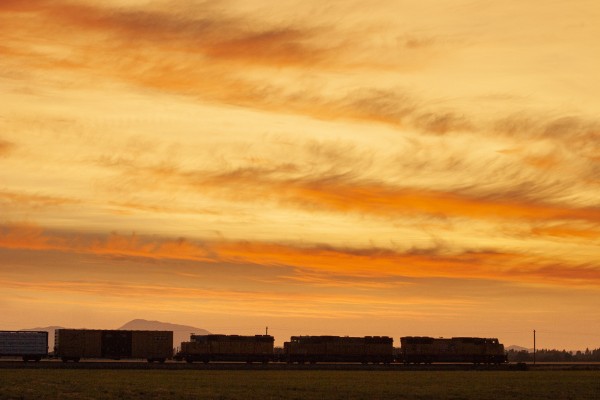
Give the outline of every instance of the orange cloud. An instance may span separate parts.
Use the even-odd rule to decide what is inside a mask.
[[[28,2],[4,1],[0,8],[3,13],[28,13],[36,17],[35,24],[54,31],[59,34],[64,33],[63,27],[68,26],[69,30],[78,29],[81,33],[92,35],[96,33],[108,35],[119,42],[101,43],[104,51],[114,50],[120,45],[129,47],[121,49],[126,53],[131,53],[130,43],[134,42],[148,49],[174,53],[183,52],[194,54],[201,54],[214,60],[243,61],[244,63],[274,65],[313,64],[321,59],[322,50],[308,43],[316,37],[316,30],[287,27],[268,27],[258,21],[252,21],[224,15],[207,6],[194,6],[194,11],[174,8],[167,10],[152,9],[147,7],[143,10],[122,8],[114,9],[69,1],[53,1],[36,0]]]
[[[518,114],[499,119],[491,124],[490,128],[493,132],[514,137],[527,137],[530,139],[544,139],[562,142],[565,147],[575,149],[580,153],[590,158],[596,155],[600,150],[600,121],[577,116],[551,115],[535,115]],[[548,163],[554,163],[557,161],[551,158],[542,157],[541,160],[529,160],[547,167]]]
[[[345,34],[327,26],[272,26],[258,20],[228,15],[217,11],[207,3],[195,7],[193,11],[180,8],[160,9],[111,8],[65,1],[42,1],[20,2],[12,0],[0,4],[0,18],[8,37],[1,50],[19,58],[27,65],[52,70],[56,68],[93,70],[97,74],[125,80],[142,86],[201,98],[205,100],[277,112],[307,115],[317,118],[336,120],[341,119],[383,123],[436,135],[471,132],[556,140],[589,156],[597,154],[600,148],[600,122],[582,117],[549,115],[537,116],[514,115],[490,121],[476,121],[473,117],[452,109],[446,109],[418,99],[403,90],[366,88],[326,96],[318,91],[294,90],[252,76],[246,67],[269,68],[314,68],[319,72],[370,67],[375,72],[383,68],[375,63],[368,65],[355,62],[356,50]],[[27,47],[28,41],[37,36],[57,38],[53,43],[64,50],[55,54]],[[412,52],[424,46],[418,40],[410,39],[403,45]],[[530,159],[531,164],[546,166],[556,161],[551,159]],[[26,14],[28,18],[13,19],[13,13]],[[65,53],[75,55],[66,58]],[[24,38],[18,33],[27,33]]]
[[[560,238],[577,238],[594,240],[595,239],[600,239],[600,229],[597,227],[582,227],[563,224],[556,225],[535,227],[531,229],[531,234],[541,236],[548,236]]]
[[[160,178],[161,188],[166,184],[185,187],[215,195],[248,201],[271,199],[285,205],[290,205],[311,210],[338,212],[355,212],[386,217],[409,215],[427,215],[437,217],[457,217],[490,220],[560,221],[569,220],[600,222],[600,207],[578,207],[574,205],[546,202],[534,199],[528,191],[535,193],[535,187],[519,188],[507,193],[477,194],[470,190],[445,191],[395,186],[373,181],[359,180],[347,175],[337,175],[319,178],[308,177],[286,178],[277,170],[249,168],[222,173],[180,170],[175,167],[157,167],[124,169],[126,178],[136,182],[136,175],[153,177],[138,180],[142,185]]]
[[[2,156],[6,155],[13,149],[14,145],[12,142],[10,142],[0,139],[0,156]],[[0,50],[1,52],[1,48]]]
[[[44,231],[33,226],[13,226],[3,226],[0,232],[0,247],[12,249],[49,250],[117,257],[131,257],[155,259],[187,260],[205,263],[250,264],[277,267],[296,268],[300,271],[317,271],[324,274],[338,274],[357,277],[436,277],[503,280],[523,282],[570,285],[600,285],[600,265],[573,265],[546,259],[542,257],[489,251],[467,252],[455,254],[435,250],[399,252],[392,250],[376,248],[356,249],[316,245],[301,246],[280,243],[216,241],[204,242],[135,236],[125,236],[114,234],[104,236],[87,234],[62,234]]]
[[[372,292],[348,293],[314,293],[306,290],[290,292],[289,287],[281,287],[281,282],[268,291],[260,290],[250,290],[206,289],[186,286],[171,282],[167,285],[153,284],[141,284],[133,282],[83,281],[69,281],[52,278],[48,280],[36,280],[0,279],[0,286],[5,290],[15,290],[21,293],[28,291],[43,293],[47,302],[53,302],[53,294],[61,296],[56,301],[65,301],[65,295],[78,295],[81,302],[85,302],[98,297],[107,302],[117,300],[122,308],[137,307],[144,303],[148,307],[171,310],[210,313],[238,313],[245,316],[258,314],[280,316],[284,307],[286,317],[351,318],[364,316],[366,303],[368,306],[368,314],[372,317],[423,317],[442,313],[447,316],[469,307],[473,304],[472,300],[434,296],[399,296],[395,294],[390,296]],[[419,309],[406,309],[417,304]],[[204,299],[199,304],[198,299]]]
[[[472,124],[463,116],[447,110],[429,109],[399,90],[356,89],[331,99],[316,92],[294,91],[266,82],[250,78],[241,73],[240,65],[248,67],[318,67],[320,71],[366,68],[365,64],[354,61],[356,47],[329,27],[266,26],[260,21],[228,16],[216,12],[209,7],[197,7],[192,14],[171,9],[167,12],[159,10],[113,9],[60,1],[52,2],[36,1],[37,7],[11,3],[0,9],[0,17],[9,30],[33,32],[42,37],[50,35],[57,38],[56,46],[78,56],[66,58],[63,50],[57,54],[27,48],[22,39],[10,41],[5,48],[27,65],[50,70],[80,68],[160,90],[201,97],[208,100],[277,112],[303,114],[322,119],[345,119],[380,122],[397,126],[406,126],[434,134],[470,130]],[[15,12],[31,14],[29,19],[15,22],[10,14]],[[419,46],[405,44],[412,52]]]
[[[50,196],[39,194],[34,194],[18,192],[0,191],[0,204],[3,203],[12,207],[24,207],[36,209],[40,208],[55,207],[80,203],[80,201],[76,199],[72,199],[61,197]]]

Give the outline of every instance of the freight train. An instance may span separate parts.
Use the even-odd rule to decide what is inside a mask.
[[[214,334],[206,335],[195,335],[191,334],[190,342],[181,342],[181,351],[174,357],[178,360],[184,360],[189,363],[196,361],[207,363],[211,361],[233,361],[250,363],[255,362],[267,363],[274,360],[274,337],[267,335],[244,336],[238,335],[218,335]]]
[[[30,360],[35,361],[39,361],[48,355],[48,332],[44,331],[0,331],[0,357],[4,356],[15,357],[20,357],[26,362]]]
[[[190,335],[190,341],[182,342],[180,352],[173,353],[173,331],[57,329],[55,333],[54,357],[67,361],[77,362],[83,359],[145,359],[149,362],[164,362],[169,359],[191,363],[223,361],[254,363],[283,362],[300,364],[326,362],[377,364],[402,363],[406,364],[455,363],[498,364],[508,362],[504,347],[496,338],[459,337],[443,338],[406,336],[400,338],[400,348],[393,348],[393,338],[386,336],[349,337],[345,336],[293,336],[280,348],[274,348],[274,337],[267,335],[244,336],[240,335]],[[47,356],[47,332],[0,332],[0,355],[18,356],[26,360],[38,360]]]
[[[106,330],[66,329],[56,329],[55,334],[55,357],[61,358],[63,362],[71,361],[78,362],[81,358],[127,359],[145,359],[149,362],[157,361],[163,363],[173,355],[173,331],[167,331]]]

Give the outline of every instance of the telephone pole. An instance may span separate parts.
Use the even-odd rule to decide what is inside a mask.
[[[533,363],[535,366],[536,362],[536,331],[534,328],[533,333],[534,348],[533,357]]]

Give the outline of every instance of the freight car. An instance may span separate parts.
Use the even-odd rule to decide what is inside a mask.
[[[393,351],[393,338],[382,336],[351,337],[329,336],[292,336],[289,342],[284,342],[284,359],[289,363],[295,363],[340,362],[382,363],[387,364],[392,363],[394,358]]]
[[[397,361],[407,364],[414,363],[416,364],[423,363],[429,364],[435,362],[474,363],[498,364],[507,362],[507,356],[504,350],[504,346],[495,338],[458,337],[448,338],[418,337],[400,337],[401,347]]]
[[[149,362],[164,362],[172,357],[173,351],[173,331],[167,331],[106,330],[66,329],[56,329],[55,334],[55,356],[61,358],[63,362],[72,361],[78,362],[81,358],[130,359],[145,359]]]
[[[4,356],[21,357],[25,361],[33,360],[37,362],[48,355],[48,332],[44,331],[0,331],[0,357]]]
[[[267,363],[273,360],[274,354],[274,337],[269,335],[260,335],[250,336],[212,334],[208,335],[191,335],[190,342],[181,342],[181,351],[177,354],[176,359],[192,363],[196,361],[207,363],[211,361],[233,361],[250,363],[255,362]]]

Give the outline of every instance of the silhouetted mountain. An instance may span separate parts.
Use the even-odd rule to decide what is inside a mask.
[[[58,329],[64,329],[64,327],[58,326],[50,326],[48,327],[42,327],[27,329],[21,329],[21,331],[44,331],[48,332],[48,346],[49,352],[52,352],[54,348],[55,334],[55,330]]]
[[[174,347],[180,347],[182,341],[189,341],[191,334],[206,335],[211,333],[205,329],[189,326],[156,321],[151,321],[140,319],[135,319],[127,323],[118,329],[125,330],[154,330],[173,331],[173,343]]]
[[[528,348],[520,346],[514,345],[510,345],[512,346],[505,347],[506,351],[518,351],[516,352],[522,351],[526,351],[531,353],[533,352],[533,348]]]

